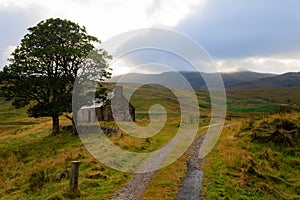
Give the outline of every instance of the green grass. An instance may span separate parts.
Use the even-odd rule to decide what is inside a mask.
[[[240,90],[228,91],[229,96],[238,96],[244,99],[260,99],[264,100],[268,102],[280,103],[299,104],[300,100],[300,87],[295,87],[297,88],[270,88],[260,89],[244,90]]]
[[[81,160],[79,185],[81,194],[83,199],[107,199],[131,178],[132,174],[120,172],[105,166],[91,156],[83,145],[79,137],[71,135],[66,129],[56,136],[51,135],[51,119],[46,117],[37,119],[27,117],[26,108],[16,109],[11,106],[11,102],[4,101],[4,97],[0,99],[0,199],[66,199],[68,195],[69,178],[67,174],[70,169],[70,160]],[[161,130],[156,135],[149,139],[135,138],[120,131],[114,135],[110,136],[110,140],[125,150],[136,152],[150,152],[158,149],[173,138],[180,125],[180,107],[176,97],[169,89],[144,86],[134,93],[131,100],[136,109],[137,124],[143,127],[150,123],[148,112],[150,107],[155,104],[163,105],[168,114],[167,122]],[[169,166],[159,171],[145,194],[144,198],[171,199],[175,196],[186,168],[186,155]],[[228,99],[229,110],[232,118],[249,115],[253,112],[265,112],[277,110],[279,104],[251,98],[244,99],[232,94]],[[225,173],[231,173],[230,168],[225,168],[226,163],[216,154],[210,158],[216,163],[214,170],[215,175],[222,170],[222,174],[218,178],[219,185],[211,186],[209,190],[218,192],[226,190],[237,192],[230,184],[230,180]],[[210,123],[210,101],[207,91],[196,90],[199,103],[195,106],[201,110],[200,126]],[[183,124],[187,126],[200,116],[196,115],[184,120]],[[61,116],[60,121],[62,127],[70,126],[70,121]],[[102,125],[116,128],[116,124],[112,122],[103,122]],[[184,104],[189,104],[189,97]],[[254,191],[250,190],[245,193],[254,193]],[[65,173],[66,177],[59,178]],[[183,91],[184,96],[189,93]]]
[[[1,161],[0,193],[1,199],[41,199],[58,198],[67,199],[68,193],[69,177],[59,178],[60,174],[64,173],[70,169],[70,160],[81,160],[79,185],[82,198],[91,199],[106,199],[112,195],[130,179],[132,175],[127,173],[120,172],[105,166],[91,156],[87,151],[78,137],[71,135],[68,131],[63,131],[58,135],[54,137],[51,133],[51,118],[42,118],[36,119],[27,117],[26,108],[17,110],[12,107],[10,102],[6,102],[0,99],[1,104],[0,113],[1,119],[0,128],[1,132],[0,137],[0,163]],[[110,137],[110,139],[124,149],[135,152],[143,152],[152,151],[160,147],[171,139],[178,128],[178,114],[177,110],[178,106],[176,99],[168,90],[157,91],[149,88],[146,96],[138,90],[132,101],[136,108],[138,125],[146,125],[150,122],[147,113],[150,106],[157,103],[164,105],[169,114],[168,118],[168,122],[162,130],[154,137],[148,140],[144,139],[137,139],[126,135],[121,137],[122,131]],[[69,121],[61,117],[60,120],[62,126],[71,125]],[[104,122],[104,126],[110,126],[115,127],[116,125],[111,122]],[[169,99],[163,99],[165,93]]]
[[[300,199],[300,162],[299,139],[295,136],[295,142],[291,147],[289,143],[280,142],[286,137],[284,131],[286,131],[280,124],[282,120],[285,123],[289,121],[297,124],[296,131],[298,131],[300,126],[299,115],[292,115],[278,116],[278,115],[266,117],[265,119],[251,121],[250,126],[246,123],[225,128],[221,137],[218,143],[214,149],[205,160],[203,165],[205,177],[204,182],[203,196],[207,199]],[[253,135],[256,129],[260,129],[263,128],[268,134],[262,135],[263,139]],[[275,125],[282,133],[279,137],[275,138],[269,134],[270,131],[273,131]],[[287,131],[286,134],[293,134]]]
[[[277,103],[271,103],[263,100],[257,99],[243,99],[235,97],[228,97],[227,107],[229,112],[233,112],[252,113],[262,113],[271,112],[277,110],[281,107],[281,104]]]
[[[1,168],[3,172],[1,178],[3,183],[0,192],[3,199],[35,199],[39,198],[46,199],[56,195],[63,195],[68,189],[69,177],[64,177],[60,180],[59,175],[70,169],[70,162],[73,160],[78,160],[82,162],[80,169],[80,176],[79,185],[82,196],[93,199],[107,199],[115,190],[123,185],[130,177],[130,175],[109,168],[100,163],[96,160],[88,153],[78,137],[74,136],[69,133],[61,133],[60,135],[54,136],[50,134],[44,137],[37,138],[33,138],[29,141],[20,145],[8,146],[0,150],[1,160]],[[46,182],[40,179],[36,180],[43,185],[35,187],[35,183],[30,178],[32,174],[41,170],[47,173],[48,180]],[[97,184],[91,184],[97,181]]]
[[[51,134],[51,118],[42,118],[36,119],[27,117],[26,108],[16,109],[11,106],[11,102],[4,101],[0,98],[0,120],[1,118],[0,128],[0,199],[48,199],[54,197],[66,199],[69,183],[69,177],[70,163],[73,159],[81,161],[79,186],[82,197],[90,199],[106,199],[113,194],[113,192],[124,184],[130,179],[131,175],[114,170],[105,166],[91,156],[84,147],[79,137],[71,135],[69,132],[63,129],[59,135],[55,136]],[[70,125],[70,121],[61,116],[60,120],[62,126]],[[65,176],[60,177],[61,173]]]

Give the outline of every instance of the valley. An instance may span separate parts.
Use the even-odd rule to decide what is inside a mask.
[[[258,90],[242,91],[228,91],[227,96],[228,114],[227,112],[226,123],[235,125],[224,128],[222,135],[216,146],[201,164],[201,168],[204,172],[202,196],[208,199],[224,197],[235,198],[240,195],[249,195],[249,200],[253,197],[272,199],[290,197],[296,198],[298,194],[297,177],[299,173],[299,169],[292,166],[298,166],[299,158],[297,142],[295,140],[295,146],[270,147],[262,141],[258,142],[252,142],[251,133],[256,126],[261,127],[265,120],[271,122],[277,118],[291,120],[298,127],[298,111],[287,111],[293,107],[297,107],[297,100],[292,98],[299,88],[292,88],[288,90],[277,89],[278,93],[273,92],[267,93]],[[70,121],[64,117],[60,116],[62,132],[55,136],[51,134],[51,127],[50,118],[45,117],[36,119],[27,117],[26,108],[16,109],[12,107],[10,103],[1,98],[0,150],[1,158],[1,199],[67,199],[79,197],[68,192],[70,173],[70,161],[77,160],[81,162],[80,166],[79,185],[80,198],[89,199],[108,199],[129,182],[135,175],[118,171],[110,168],[99,162],[85,149],[79,137],[71,134]],[[168,114],[167,122],[162,130],[153,137],[144,139],[130,136],[120,130],[116,133],[109,136],[111,141],[123,149],[134,152],[150,152],[158,149],[172,139],[179,125],[180,119],[177,100],[168,89],[152,86],[143,86],[143,90],[137,90],[132,97],[131,102],[136,108],[136,123],[142,126],[149,123],[148,109],[152,104],[159,103],[164,106]],[[141,199],[173,199],[180,192],[180,187],[188,169],[186,164],[192,149],[188,149],[180,158],[170,165],[156,172],[149,180],[148,185],[142,193]],[[208,92],[204,90],[196,90],[201,114],[199,128],[209,124],[210,118],[210,102]],[[289,102],[283,101],[280,91],[290,92]],[[114,122],[101,122],[100,124],[105,127],[118,128]],[[268,164],[279,165],[277,171],[270,170]],[[200,128],[197,135],[200,136],[205,134],[205,129]],[[268,177],[268,182],[262,182],[264,176]],[[285,190],[290,184],[295,189]],[[258,148],[260,153],[255,153]]]

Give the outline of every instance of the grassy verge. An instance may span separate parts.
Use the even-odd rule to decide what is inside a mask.
[[[223,133],[218,143],[213,151],[208,156],[203,164],[205,176],[203,183],[203,196],[207,199],[300,199],[300,169],[299,132],[300,122],[298,113],[288,115],[273,115],[261,120],[254,121],[250,120],[240,125],[225,128]]]

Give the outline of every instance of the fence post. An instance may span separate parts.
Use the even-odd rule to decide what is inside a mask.
[[[71,190],[77,190],[78,188],[78,180],[79,170],[79,166],[80,162],[78,161],[72,161],[71,164],[71,172],[70,187]]]

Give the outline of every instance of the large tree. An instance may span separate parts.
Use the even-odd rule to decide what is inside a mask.
[[[29,33],[25,35],[20,44],[15,50],[9,60],[12,63],[4,67],[1,76],[3,84],[2,89],[6,97],[13,99],[13,105],[18,108],[23,107],[30,104],[28,111],[29,116],[36,117],[51,116],[53,123],[53,134],[59,133],[59,116],[66,112],[72,110],[72,94],[75,78],[81,73],[91,73],[96,81],[111,77],[108,66],[108,61],[111,57],[107,52],[101,49],[96,49],[93,44],[100,42],[96,37],[87,34],[85,27],[80,26],[77,24],[68,20],[56,19],[51,18],[40,22],[35,26],[28,29]],[[83,64],[85,63],[93,63],[93,65]],[[86,58],[90,55],[89,62]]]

